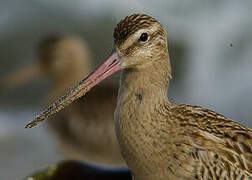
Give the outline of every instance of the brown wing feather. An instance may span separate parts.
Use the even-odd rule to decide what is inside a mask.
[[[201,164],[199,167],[199,171],[201,171],[201,175],[205,173],[202,172],[207,172],[209,178],[209,173],[214,174],[215,172],[215,177],[228,177],[228,179],[245,178],[252,178],[252,131],[236,122],[235,122],[228,118],[213,111],[196,106],[180,104],[173,107],[171,114],[177,119],[179,119],[180,126],[187,126],[188,134],[191,138],[190,138],[192,146],[196,148],[199,155],[200,160]],[[217,172],[220,174],[217,176]]]

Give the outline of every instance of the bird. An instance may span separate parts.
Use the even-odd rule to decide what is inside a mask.
[[[168,98],[169,94],[168,89],[171,78],[171,68],[167,42],[167,34],[165,29],[157,19],[145,14],[134,14],[126,17],[118,23],[114,30],[114,48],[110,54],[100,66],[74,86],[67,93],[52,104],[32,121],[26,125],[27,129],[35,126],[40,122],[54,114],[84,95],[97,84],[117,71],[121,71],[120,86],[117,101],[117,106],[114,114],[116,135],[122,155],[132,173],[133,180],[157,180],[180,179],[198,179],[202,180],[215,179],[252,179],[252,130],[224,116],[213,111],[199,106],[173,103]]]
[[[86,98],[80,99],[69,107],[52,118],[48,123],[50,129],[55,136],[60,149],[63,153],[64,159],[81,160],[86,162],[95,163],[102,165],[126,165],[120,153],[114,130],[113,113],[116,106],[117,88],[111,84],[104,84],[104,86],[99,86],[93,91],[88,94]],[[51,33],[41,39],[38,44],[35,62],[31,65],[12,74],[5,78],[3,85],[4,89],[13,88],[26,82],[32,79],[37,79],[42,76],[47,76],[51,81],[51,87],[47,99],[49,103],[55,100],[69,88],[79,81],[91,68],[91,56],[87,45],[80,37],[58,33]],[[101,114],[96,113],[98,107]]]

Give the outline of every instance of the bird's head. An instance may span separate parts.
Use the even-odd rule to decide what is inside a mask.
[[[114,48],[110,54],[100,66],[99,66],[91,73],[74,87],[64,96],[60,98],[54,103],[45,111],[38,116],[25,127],[29,128],[35,126],[38,122],[42,121],[67,106],[90,90],[90,89],[103,80],[118,71],[123,69],[138,68],[145,68],[150,67],[156,62],[164,61],[167,66],[164,67],[158,66],[162,69],[168,68],[167,71],[170,72],[170,67],[167,47],[166,32],[162,26],[158,21],[151,17],[147,15],[143,14],[134,14],[127,17],[120,22],[119,22],[114,31]]]

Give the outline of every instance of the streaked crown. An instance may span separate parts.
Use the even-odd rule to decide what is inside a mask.
[[[160,23],[155,19],[145,14],[133,14],[131,15],[126,17],[118,23],[115,29],[114,30],[114,35],[113,33],[114,39],[114,43],[117,45],[122,44],[129,36],[133,34],[137,31],[141,29],[144,29],[149,28],[153,25],[156,24],[161,27],[162,27]]]

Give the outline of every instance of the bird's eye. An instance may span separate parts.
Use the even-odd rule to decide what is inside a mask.
[[[141,42],[146,42],[148,39],[148,34],[146,33],[142,33],[139,39]]]

